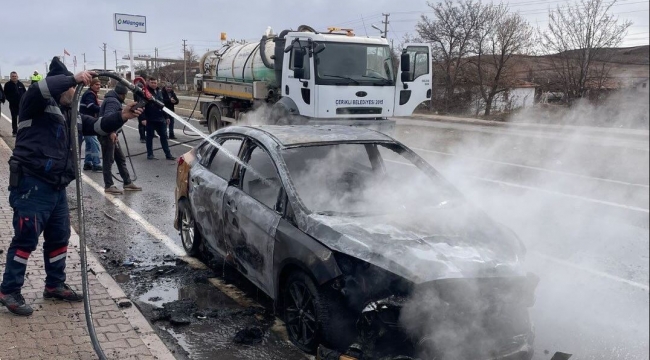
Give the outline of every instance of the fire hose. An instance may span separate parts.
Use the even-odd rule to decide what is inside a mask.
[[[85,219],[83,197],[83,191],[82,176],[80,164],[79,145],[78,141],[73,140],[77,139],[78,129],[77,119],[79,118],[79,110],[81,95],[84,85],[79,83],[75,89],[72,106],[71,136],[73,148],[74,166],[76,178],[77,213],[79,232],[79,241],[82,283],[82,291],[86,323],[93,348],[100,360],[107,359],[102,349],[96,334],[92,317],[88,284],[88,276],[86,244]],[[218,149],[222,150],[222,146],[184,119],[165,107],[163,103],[152,95],[144,85],[144,79],[140,77],[135,78],[133,84],[116,73],[108,71],[96,72],[96,76],[100,77],[104,76],[114,79],[122,84],[133,93],[134,99],[138,101],[137,107],[142,107],[148,103],[152,103],[161,108],[165,113],[181,123],[192,131],[200,136]],[[243,166],[249,167],[244,164],[234,155],[225,150],[223,150],[227,156]],[[255,173],[254,169],[249,169]],[[139,87],[140,83],[143,87]]]

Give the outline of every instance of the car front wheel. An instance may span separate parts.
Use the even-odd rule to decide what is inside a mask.
[[[354,328],[354,322],[350,323],[353,317],[343,304],[341,299],[330,289],[325,286],[317,286],[310,276],[301,271],[293,271],[284,283],[282,291],[282,299],[284,319],[289,338],[293,344],[307,353],[314,354],[321,343],[340,350],[346,349],[353,340],[354,333],[349,331]]]
[[[201,238],[194,219],[192,213],[188,199],[182,198],[179,202],[180,233],[183,247],[189,256],[197,256],[200,251],[200,246]]]

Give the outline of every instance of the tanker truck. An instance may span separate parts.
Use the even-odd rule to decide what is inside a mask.
[[[411,115],[418,105],[432,97],[431,53],[428,44],[406,44],[398,59],[394,57],[386,37],[356,36],[351,29],[330,28],[321,33],[308,26],[302,25],[296,30],[285,30],[276,35],[269,27],[259,42],[228,42],[219,50],[207,52],[200,59],[201,72],[196,75],[194,83],[201,95],[200,110],[210,133],[220,128],[239,121],[250,111],[262,108],[263,122],[269,124],[339,124],[369,127],[387,133],[392,132],[395,122],[391,117]]]

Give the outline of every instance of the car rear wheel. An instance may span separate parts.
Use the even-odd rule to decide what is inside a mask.
[[[182,198],[179,203],[180,233],[183,247],[189,256],[197,256],[200,251],[201,238],[191,211],[190,205],[188,199]]]

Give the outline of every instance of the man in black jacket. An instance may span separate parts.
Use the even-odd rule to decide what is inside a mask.
[[[114,195],[124,193],[114,185],[112,175],[112,165],[115,161],[123,183],[123,187],[125,191],[139,191],[143,188],[136,186],[132,181],[126,163],[126,158],[118,144],[118,138],[117,134],[121,129],[116,132],[113,132],[108,135],[99,136],[99,140],[102,148],[103,170],[103,175],[105,186],[105,193],[114,194]],[[107,92],[101,105],[99,113],[100,118],[116,112],[122,112],[122,104],[124,103],[128,90],[123,84],[117,83],[115,89]]]
[[[142,113],[139,117],[146,129],[146,139],[147,159],[152,160],[158,160],[154,157],[153,148],[153,143],[154,131],[158,133],[161,145],[167,160],[175,160],[175,157],[171,154],[167,140],[166,129],[169,121],[167,114],[154,103],[147,103]],[[161,102],[163,102],[163,96],[157,84],[157,79],[154,77],[150,77],[147,82],[148,91],[157,99]]]
[[[13,222],[15,234],[8,249],[3,278],[0,287],[0,304],[6,306],[10,312],[28,317],[33,311],[21,294],[28,259],[37,246],[39,236],[43,233],[44,243],[43,248],[46,277],[43,298],[80,302],[83,298],[66,284],[65,266],[70,230],[70,216],[65,189],[76,176],[72,141],[77,141],[76,135],[70,134],[72,105],[75,86],[79,83],[89,84],[93,74],[86,71],[73,75],[58,58],[54,56],[47,77],[31,85],[24,96],[20,106],[17,136],[13,153],[9,161],[10,167],[9,202],[14,211]],[[81,114],[76,120],[83,135],[104,135],[117,130],[129,119],[138,116],[142,111],[133,109],[133,102],[120,113],[116,112],[100,119]]]
[[[23,83],[18,80],[18,74],[14,71],[10,73],[10,81],[6,83],[4,87],[4,91],[6,99],[9,103],[12,121],[12,135],[15,137],[17,133],[17,123],[19,111],[19,107],[20,101],[22,97],[25,93],[26,89]]]
[[[162,92],[164,105],[173,112],[175,111],[175,105],[179,103],[179,100],[172,87],[171,83],[167,83]],[[168,115],[169,125],[169,139],[176,139],[174,132],[174,118]]]

